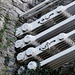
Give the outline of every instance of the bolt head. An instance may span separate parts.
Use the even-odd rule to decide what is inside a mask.
[[[25,69],[24,65],[23,67],[22,65],[18,70],[18,74],[21,75],[21,74]]]
[[[57,13],[60,13],[64,8],[64,6],[61,6],[57,7]]]
[[[20,28],[17,28],[16,33],[17,38],[21,33],[22,32]]]
[[[21,29],[24,31],[25,31],[29,28],[28,27],[27,23],[26,23],[22,25]]]
[[[20,61],[24,59],[25,57],[25,52],[21,52],[23,53],[19,53],[17,56],[17,60]]]
[[[16,41],[15,46],[16,48],[20,48],[22,46],[22,42],[23,41],[20,40]]]
[[[23,32],[24,31],[30,31],[31,30],[31,26],[27,23],[26,23],[24,24],[23,24],[21,28]]]
[[[27,35],[26,37],[25,35],[24,42],[27,43],[34,41],[34,36],[30,35]]]
[[[28,48],[26,51],[26,55],[28,56],[32,56],[36,55],[35,48],[31,47],[32,48]]]
[[[31,61],[28,65],[28,69],[33,69],[34,71],[37,67],[37,63],[33,61]]]
[[[59,40],[64,40],[66,38],[66,34],[64,33],[59,34],[59,38],[58,36]]]

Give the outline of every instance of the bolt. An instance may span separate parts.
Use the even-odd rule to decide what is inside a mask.
[[[23,31],[27,31],[28,30],[28,26],[25,22],[24,26],[23,24],[22,27],[21,27]]]
[[[22,42],[23,41],[20,40],[16,41],[15,46],[16,48],[20,48],[22,46]]]
[[[23,53],[19,53],[17,56],[17,60],[19,61],[24,59],[25,57],[25,52],[21,52]]]
[[[28,65],[28,69],[33,69],[34,71],[37,67],[37,63],[35,61],[31,61]]]
[[[23,24],[21,28],[23,32],[24,31],[25,32],[26,31],[30,31],[31,30],[31,26],[27,23],[26,23],[24,24]]]
[[[30,56],[35,56],[36,55],[35,48],[31,47],[32,48],[28,48],[26,51],[26,55],[29,57]]]
[[[64,8],[62,7],[64,6],[60,6],[58,7],[57,8],[57,13],[61,13]]]
[[[59,40],[61,40],[61,41],[65,39],[66,35],[65,33],[61,33],[60,35],[59,33]]]
[[[18,37],[22,31],[21,30],[19,27],[16,31],[16,36]]]
[[[34,36],[30,35],[27,35],[26,37],[25,35],[24,42],[27,44],[34,41]]]

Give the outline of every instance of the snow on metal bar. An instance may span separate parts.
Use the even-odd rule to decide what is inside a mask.
[[[45,40],[47,40],[53,37],[52,36],[54,37],[55,36],[61,33],[65,32],[67,33],[73,30],[73,29],[75,29],[75,15],[70,17],[71,17],[61,22],[58,24],[34,36],[33,35],[27,35],[23,39],[19,40],[16,41],[15,46],[16,48],[22,48],[30,44],[33,44],[33,41],[36,46],[37,44],[35,44],[36,43],[36,39],[38,41],[40,40],[41,43],[43,41],[44,42]],[[53,33],[53,35],[50,34]],[[70,23],[69,25],[68,23]],[[64,28],[62,28],[63,26]],[[55,30],[57,30],[56,32]],[[53,33],[55,31],[55,33]],[[65,27],[67,27],[65,28]],[[70,29],[70,28],[72,28]],[[61,30],[61,29],[63,29]],[[65,27],[64,26],[65,26]],[[74,27],[73,27],[74,26]],[[69,30],[68,30],[69,29]],[[47,36],[48,36],[48,37]],[[39,42],[38,43],[39,43]]]
[[[64,41],[72,46],[75,45],[75,42],[74,42],[69,38],[68,37],[74,34],[75,34],[75,30],[72,31],[66,34],[64,33],[62,33],[53,38],[46,41],[40,45],[35,48],[32,47],[27,49],[26,51],[22,52],[17,55],[17,60],[20,61],[24,61],[32,57],[34,57],[34,58],[39,54],[47,50],[48,49],[49,49],[53,46],[63,41]],[[69,40],[68,41],[68,39],[69,39]]]
[[[70,13],[66,11],[67,9],[74,5],[75,5],[75,1],[65,6],[60,6],[58,7],[54,10],[46,14],[39,19],[31,23],[26,23],[24,24],[20,27],[16,29],[16,36],[18,37],[28,32],[30,32],[41,26],[42,26],[48,22],[55,17],[61,14],[62,14],[67,17],[69,17],[73,14],[68,14]]]
[[[53,56],[46,59],[40,62],[40,66],[42,67],[47,65],[48,63],[49,65],[49,66],[53,68],[53,69],[57,68],[62,65],[70,61],[75,59],[75,45],[57,54],[53,55]],[[37,63],[35,61],[31,61],[30,63],[29,61],[28,68],[30,69],[34,69],[34,71],[37,67]]]

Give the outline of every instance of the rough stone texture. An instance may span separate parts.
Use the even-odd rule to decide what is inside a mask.
[[[1,16],[0,19],[0,30],[3,29],[4,25],[3,26],[4,21],[4,17]]]
[[[4,22],[0,21],[0,30],[3,29],[3,23]]]
[[[2,2],[7,4],[11,4],[12,2],[12,0],[0,0]]]
[[[15,51],[14,46],[15,39],[13,38],[15,38],[14,34],[15,30],[15,24],[18,19],[18,15],[22,13],[17,13],[22,11],[19,11],[19,9],[12,5],[12,0],[0,0],[0,15],[1,13],[0,18],[1,18],[0,23],[0,30],[4,29],[2,30],[4,31],[0,34],[4,35],[2,37],[2,41],[0,43],[0,73],[5,75],[9,75],[10,74],[11,75],[11,73],[9,73],[15,71],[16,67],[16,64],[12,64],[16,62],[11,60],[15,59],[14,58]],[[8,21],[7,23],[7,20],[4,19],[8,18],[7,14],[9,14],[9,18],[10,18]],[[5,28],[5,29],[2,28],[6,27]],[[3,47],[6,46],[6,48]]]
[[[2,57],[0,57],[0,70],[6,66],[2,65],[4,64],[4,60],[6,60]]]

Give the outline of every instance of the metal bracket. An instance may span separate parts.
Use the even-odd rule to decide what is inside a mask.
[[[23,39],[16,41],[15,46],[17,48],[22,48],[26,46],[31,43],[31,44],[38,39],[40,39],[42,37],[46,37],[46,34],[48,34],[56,29],[61,27],[65,25],[65,24],[69,24],[68,23],[73,21],[74,19],[75,21],[75,15],[65,20],[58,24],[57,24],[54,26],[36,35],[35,36],[31,35],[26,35]],[[41,39],[40,42],[42,41]],[[73,22],[73,24],[74,24],[74,23]],[[65,30],[66,30],[66,29],[65,28]],[[48,40],[48,39],[47,38],[47,40]]]
[[[43,16],[39,19],[29,24],[29,23],[22,24],[24,25],[22,26],[18,28],[17,27],[16,34],[17,38],[18,37],[28,32],[30,32],[41,26],[49,21],[55,17],[61,14],[62,12],[64,16],[65,15],[67,17],[73,16],[67,12],[66,9],[67,9],[73,5],[75,5],[75,2],[72,3],[65,6],[60,6],[58,7],[54,10],[50,12],[49,12]]]
[[[49,49],[53,46],[63,41],[65,41],[65,43],[69,36],[70,36],[74,34],[75,34],[75,30],[72,31],[66,34],[64,33],[62,33],[53,38],[46,41],[40,45],[35,48],[32,47],[27,49],[26,51],[22,52],[17,55],[17,59],[18,61],[22,60],[23,61],[28,59],[32,57],[34,57],[39,54],[47,50],[48,49]],[[75,45],[74,41],[72,45],[71,43],[71,46]],[[70,43],[69,41],[68,43]],[[19,59],[20,58],[22,59]]]
[[[75,60],[75,53],[74,55],[75,51],[75,45],[71,47],[55,55],[44,60],[40,62],[40,66],[43,67],[45,65],[46,67],[47,64],[54,69],[55,69],[64,64],[68,62],[68,61],[72,61],[74,57]],[[28,68],[29,69],[34,69],[35,70],[37,68],[37,63],[35,61],[31,61],[30,63],[29,61]],[[63,59],[66,58],[66,60]],[[35,63],[36,65],[34,65]],[[57,61],[56,62],[56,60],[57,60]],[[52,63],[52,61],[53,61],[53,62]],[[62,62],[59,62],[60,61]],[[64,62],[64,63],[63,64],[63,62]],[[61,64],[60,65],[60,63],[61,63]]]

